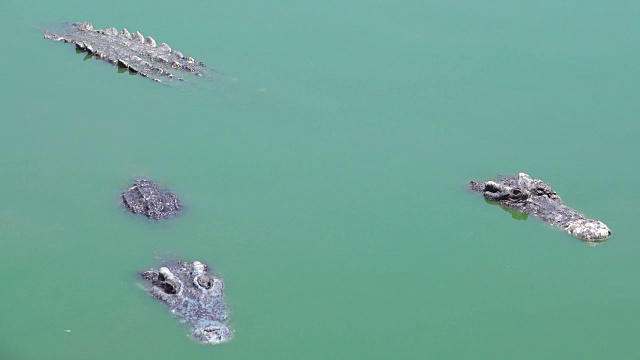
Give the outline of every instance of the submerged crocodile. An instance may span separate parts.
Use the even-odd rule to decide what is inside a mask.
[[[603,222],[587,218],[582,214],[563,204],[561,198],[551,189],[550,185],[541,180],[533,179],[527,174],[520,172],[517,176],[501,177],[494,181],[480,182],[471,181],[469,188],[474,191],[483,193],[485,199],[495,201],[507,208],[522,213],[532,215],[555,227],[561,228],[573,236],[592,244],[606,241],[611,234],[610,229]]]
[[[192,329],[192,337],[199,342],[207,344],[216,344],[230,340],[232,336],[232,332],[227,325],[229,317],[223,295],[224,284],[221,278],[207,273],[208,266],[198,261],[190,263],[182,262],[161,267],[158,271],[152,269],[139,273],[146,281],[144,287],[149,294],[166,303],[172,313],[180,317],[182,321],[190,325]]]
[[[142,214],[153,220],[165,219],[173,215],[178,215],[181,205],[180,201],[176,195],[167,190],[160,189],[156,184],[149,180],[143,179],[138,179],[126,190],[122,193],[123,204],[126,209],[135,214]]]
[[[173,50],[166,43],[162,43],[158,46],[153,38],[149,36],[145,38],[140,32],[130,33],[126,28],[120,32],[112,27],[105,30],[95,30],[90,22],[76,22],[65,27],[60,34],[46,33],[43,38],[74,44],[78,50],[85,51],[95,57],[133,72],[160,82],[164,79],[174,78],[174,73],[189,74],[201,77],[206,70],[206,65],[202,62],[197,62],[191,57],[186,57],[179,51]],[[177,80],[184,80],[184,75],[177,75]]]

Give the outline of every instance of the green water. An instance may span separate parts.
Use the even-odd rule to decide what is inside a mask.
[[[2,290],[0,304],[0,359],[483,359],[637,359],[640,355],[639,264],[636,224],[639,135],[640,2],[537,1],[294,2],[222,1],[189,4],[164,1],[61,2],[0,1],[0,29],[3,33],[0,136],[0,222]],[[62,21],[92,21],[97,28],[115,27],[138,30],[218,69],[216,80],[169,87],[117,72],[116,68],[75,53],[72,46],[44,40],[42,34]],[[197,344],[164,306],[143,292],[136,273],[170,258],[207,261],[224,278],[235,334],[233,341],[214,347]],[[549,182],[569,206],[607,223],[614,233],[609,242],[593,248],[531,217],[522,222],[464,189],[468,182],[523,171]],[[119,193],[137,177],[148,177],[178,193],[187,207],[180,217],[156,224],[130,215],[119,208]]]

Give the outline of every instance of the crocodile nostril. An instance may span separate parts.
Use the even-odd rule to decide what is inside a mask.
[[[485,188],[484,191],[486,191],[494,193],[500,191],[500,188],[496,185],[492,183],[489,182],[485,184]]]

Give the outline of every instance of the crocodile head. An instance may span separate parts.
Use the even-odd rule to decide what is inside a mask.
[[[586,218],[584,215],[569,207],[564,205],[559,195],[553,190],[549,184],[541,180],[535,179],[524,173],[520,173],[516,176],[504,177],[500,176],[497,180],[482,182],[471,181],[469,185],[470,190],[482,193],[485,199],[494,201],[508,209],[524,214],[530,214],[553,226],[563,229],[573,236],[578,238],[591,245],[603,242],[611,236],[611,230],[601,221]]]
[[[145,281],[145,289],[149,294],[162,301],[168,306],[171,312],[180,317],[182,321],[190,325],[192,337],[199,342],[207,344],[216,344],[230,340],[233,334],[227,325],[228,315],[223,296],[224,284],[221,278],[215,275],[207,273],[208,266],[198,261],[190,263],[180,262],[176,264],[163,266],[156,270],[152,269],[139,273]]]
[[[521,172],[518,176],[501,178],[495,181],[480,182],[470,181],[470,189],[478,192],[482,192],[484,197],[488,200],[497,201],[507,206],[511,205],[522,204],[531,199],[537,197],[543,197],[560,204],[561,200],[557,193],[551,189],[550,185],[540,180],[533,179],[528,175]]]

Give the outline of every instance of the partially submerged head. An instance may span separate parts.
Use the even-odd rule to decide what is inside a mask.
[[[191,326],[191,334],[194,339],[204,344],[216,344],[230,340],[233,334],[227,325],[229,316],[223,295],[224,291],[224,281],[217,275],[208,273],[208,265],[197,261],[190,263],[180,262],[165,265],[156,270],[152,269],[142,272],[141,276],[147,280],[144,287],[149,294],[162,301],[168,306],[172,313],[180,317],[183,321]]]
[[[524,214],[530,214],[553,226],[561,228],[573,236],[578,238],[591,245],[600,243],[607,240],[611,234],[610,229],[600,221],[587,218],[582,214],[563,204],[561,199],[548,183],[538,179],[532,179],[528,174],[520,173],[516,176],[504,177],[484,182],[470,181],[469,189],[483,194],[485,199],[496,202],[505,208],[517,211]]]
[[[471,181],[469,187],[472,191],[482,192],[484,197],[489,200],[504,202],[506,206],[510,203],[521,203],[526,201],[532,197],[537,196],[545,197],[555,201],[560,202],[560,198],[555,191],[551,189],[550,185],[540,180],[532,179],[528,174],[520,173],[516,176],[510,177],[502,177],[495,181],[477,182]]]

